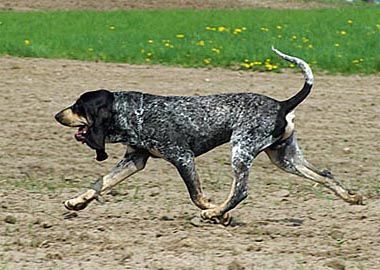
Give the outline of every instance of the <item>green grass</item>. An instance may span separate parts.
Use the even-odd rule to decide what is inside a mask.
[[[265,70],[275,70],[288,65],[277,58],[269,49],[272,45],[286,52],[303,58],[315,68],[335,73],[375,73],[380,71],[379,53],[380,49],[380,7],[367,8],[356,8],[305,10],[212,10],[195,11],[189,10],[173,11],[141,11],[137,10],[105,12],[84,11],[54,12],[0,12],[0,54],[27,57],[65,58],[96,61],[123,62],[138,64],[147,63],[198,67],[203,66],[218,66],[222,67]]]

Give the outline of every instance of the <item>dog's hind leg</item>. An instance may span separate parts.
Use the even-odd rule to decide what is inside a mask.
[[[272,141],[271,137],[267,137],[266,139],[260,139],[260,140],[251,134],[245,134],[243,132],[238,134],[234,134],[231,139],[232,152],[231,161],[234,176],[229,196],[222,204],[216,207],[202,211],[201,216],[203,219],[214,220],[224,225],[228,225],[231,219],[228,211],[233,209],[248,196],[248,181],[250,168],[254,159],[261,150],[270,145]],[[256,136],[261,138],[263,136]]]
[[[273,145],[264,150],[272,162],[284,171],[304,177],[322,185],[328,188],[345,201],[354,204],[363,204],[363,199],[361,195],[352,192],[346,188],[327,170],[320,170],[315,167],[304,159],[302,152],[299,147],[294,132],[288,138]]]
[[[71,199],[64,202],[65,207],[70,210],[74,210],[78,211],[83,209],[92,201],[108,191],[116,185],[130,176],[144,168],[148,158],[150,154],[143,152],[135,152],[131,153],[127,153],[123,159],[112,169],[110,173],[100,178],[94,183],[92,188],[74,198]]]

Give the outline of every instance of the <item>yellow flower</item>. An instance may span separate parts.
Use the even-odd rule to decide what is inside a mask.
[[[243,32],[244,31],[248,29],[246,27],[242,27]]]
[[[92,48],[88,48],[89,53],[90,52],[93,52],[95,50]]]
[[[297,38],[296,34],[295,36],[294,34],[291,38],[292,40],[296,40]]]
[[[31,45],[31,41],[29,39],[25,39],[24,42],[25,45],[27,46]]]
[[[241,66],[247,69],[251,67],[249,63],[242,63]]]
[[[181,39],[182,39],[186,36],[183,34],[178,34],[177,33],[176,38]]]
[[[219,26],[218,29],[219,32],[223,32],[228,31],[228,28],[227,28],[223,26]]]
[[[235,31],[232,33],[236,35],[239,34],[243,31],[241,28],[237,28],[233,30]]]
[[[145,55],[148,57],[152,57],[154,55],[150,52],[149,52]]]
[[[149,45],[150,44],[153,44],[155,42],[152,40],[148,40]]]
[[[304,43],[308,43],[309,41],[309,39],[305,37],[302,37],[302,39]]]
[[[260,28],[262,32],[268,32],[269,30],[269,29],[265,27],[262,27]]]
[[[347,32],[343,30],[342,30],[338,33],[343,36],[347,35]]]
[[[312,49],[314,47],[312,46],[314,45],[310,44],[309,43],[308,48]]]
[[[354,22],[350,19],[346,22],[350,25],[354,24],[352,23]]]
[[[109,27],[110,30],[115,30],[116,28],[116,27],[112,25],[110,26]]]
[[[282,35],[280,35],[276,36],[280,39],[282,38]]]
[[[339,43],[335,43],[334,45],[335,47],[339,47],[341,45]]]
[[[380,24],[376,24],[377,29],[380,30]]]
[[[216,28],[215,27],[211,27],[207,26],[206,29],[206,30],[211,31],[216,31]]]
[[[360,61],[356,59],[351,62],[354,64],[359,64]]]
[[[212,50],[214,53],[219,54],[220,53],[220,49],[216,48],[212,48]]]
[[[283,28],[281,25],[277,25],[276,27],[279,31],[280,30]]]
[[[201,40],[197,42],[196,45],[201,46],[205,46],[205,41],[203,40]]]
[[[140,51],[142,55],[143,54],[145,53],[145,49],[141,49]]]
[[[211,59],[209,58],[207,58],[203,60],[204,64],[208,65],[209,64],[211,63]]]

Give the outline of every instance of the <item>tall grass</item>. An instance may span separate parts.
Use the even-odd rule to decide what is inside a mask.
[[[270,47],[273,45],[286,52],[302,57],[317,68],[332,72],[347,73],[374,73],[380,71],[380,8],[357,8],[305,10],[220,10],[142,11],[138,10],[105,12],[85,11],[51,12],[0,12],[0,54],[30,57],[63,58],[135,63],[155,63],[188,66],[216,66],[249,69],[276,70],[286,65],[270,52]]]

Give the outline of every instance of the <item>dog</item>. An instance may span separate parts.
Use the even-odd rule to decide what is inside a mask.
[[[55,119],[63,125],[78,128],[75,138],[96,151],[96,160],[101,161],[107,158],[105,143],[123,143],[126,147],[126,154],[108,174],[98,179],[91,188],[78,196],[64,202],[64,206],[70,210],[83,210],[92,200],[97,199],[123,180],[137,172],[143,170],[149,157],[162,158],[175,166],[185,183],[192,201],[201,211],[202,218],[226,225],[232,220],[229,212],[248,196],[247,184],[250,168],[255,157],[261,152],[265,152],[273,163],[284,171],[307,178],[326,187],[345,201],[352,204],[362,204],[362,196],[347,189],[328,171],[318,169],[305,160],[296,139],[293,121],[295,108],[310,94],[314,79],[312,71],[304,60],[286,54],[272,47],[273,51],[280,57],[298,66],[303,72],[305,79],[302,89],[291,98],[281,101],[256,93],[220,94],[205,96],[161,96],[138,92],[111,92],[107,90],[90,91],[82,94],[74,104],[56,114]],[[231,145],[231,163],[234,177],[228,198],[220,205],[213,204],[204,195],[200,179],[195,166],[195,158],[228,141]]]

